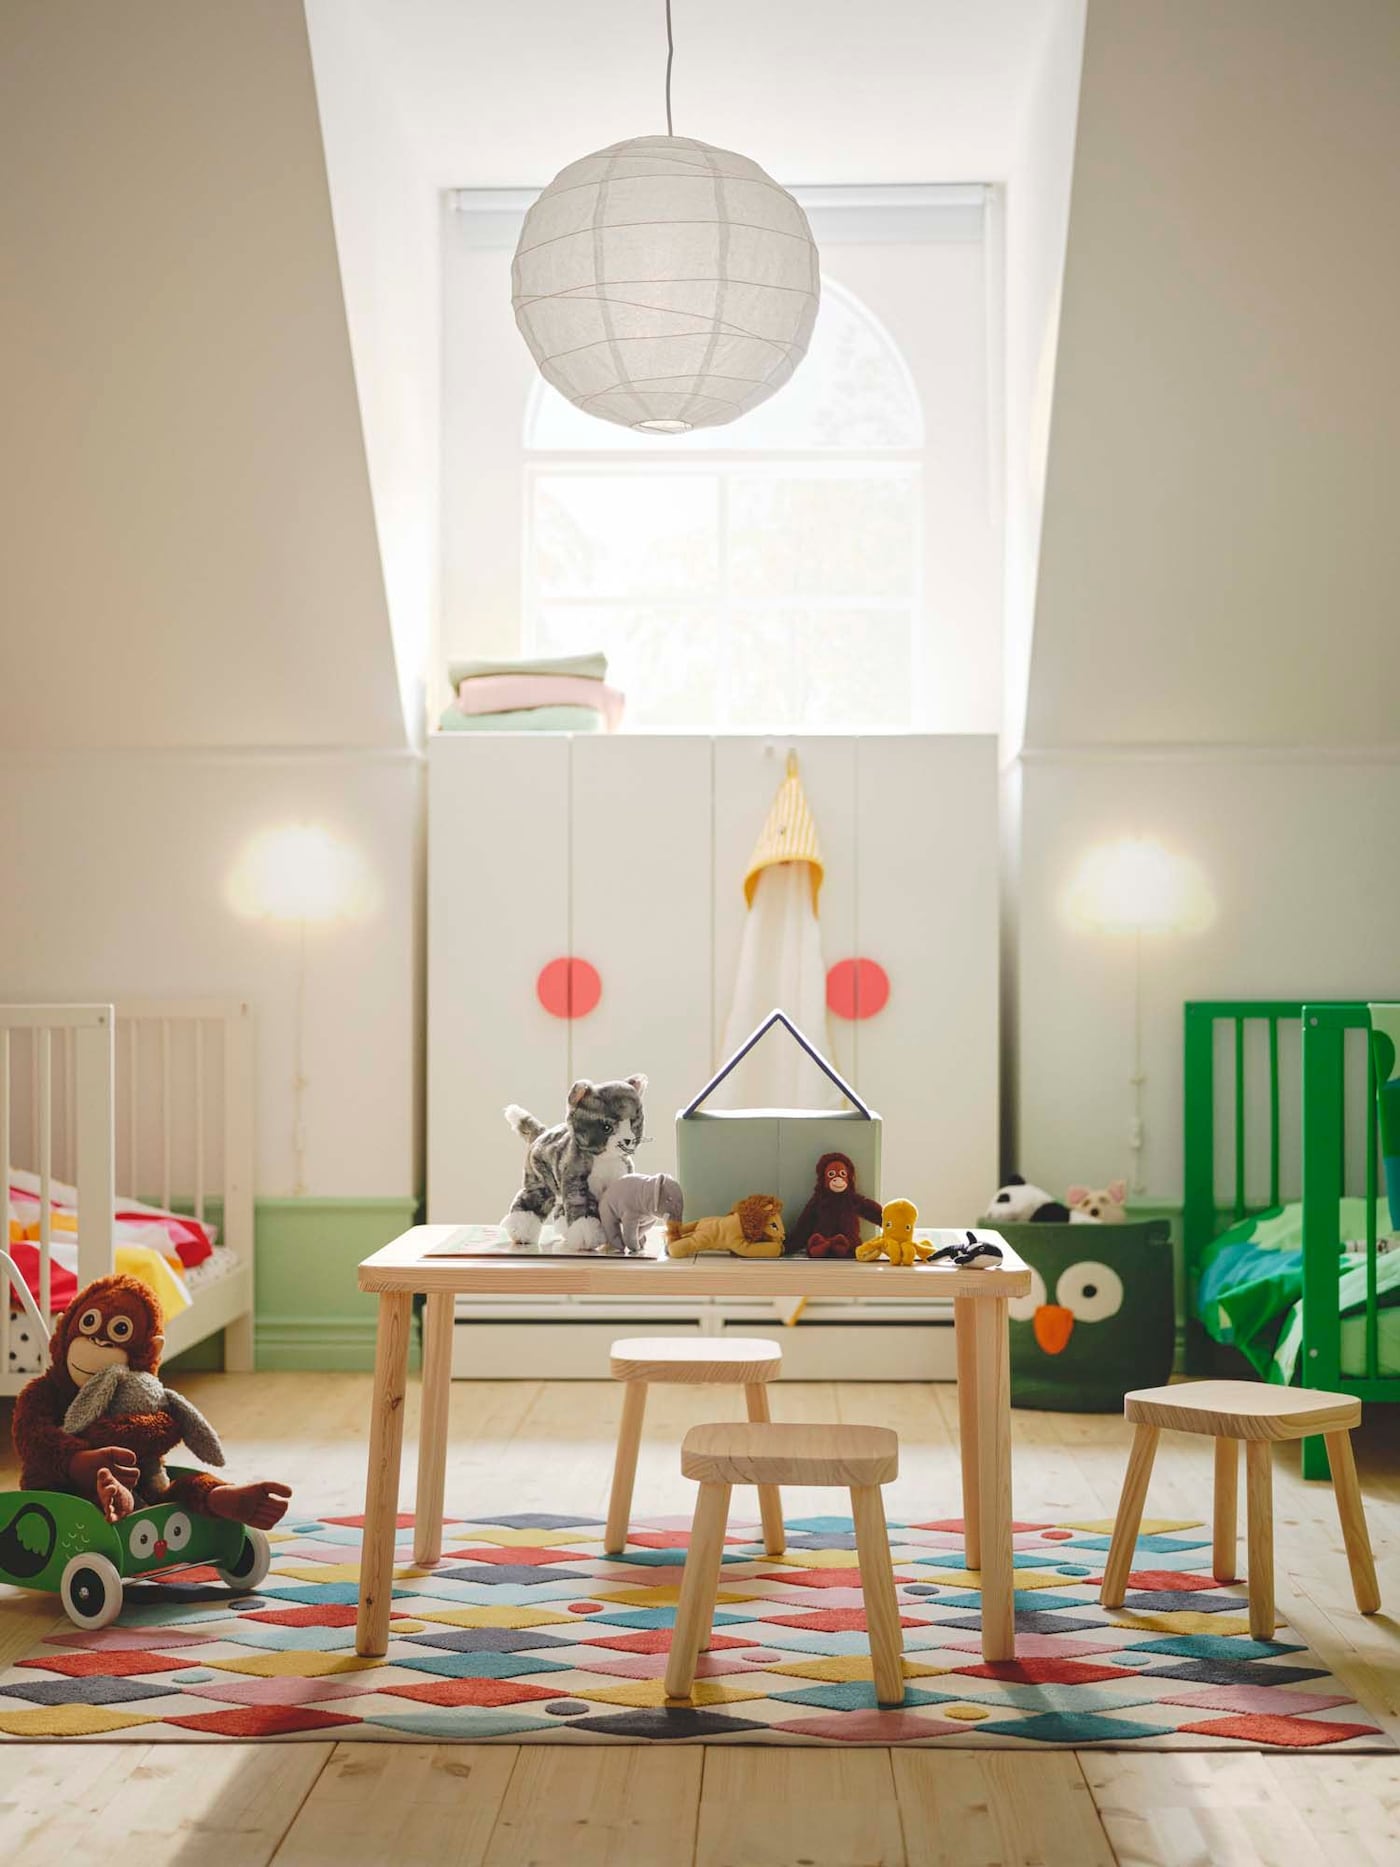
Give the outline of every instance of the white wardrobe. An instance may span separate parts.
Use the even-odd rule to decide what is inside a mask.
[[[574,1078],[647,1074],[649,1141],[637,1163],[640,1171],[674,1170],[674,1116],[716,1068],[746,910],[742,875],[791,751],[795,750],[826,858],[820,912],[826,966],[857,957],[875,961],[889,977],[889,1002],[872,1018],[831,1021],[832,1061],[883,1119],[883,1197],[912,1197],[929,1223],[971,1222],[996,1186],[998,1109],[998,850],[996,742],[987,736],[778,737],[467,735],[437,735],[430,744],[428,895],[428,1212],[432,1223],[498,1219],[517,1188],[523,1149],[500,1112],[512,1100],[555,1122]],[[599,1373],[613,1319],[566,1298],[521,1315],[480,1303],[459,1312],[460,1373]],[[586,1016],[554,1016],[540,1001],[538,978],[550,962],[573,957],[594,967],[602,990]],[[918,1366],[905,1369],[898,1342],[912,1333],[905,1304],[867,1354],[851,1331],[841,1338],[841,1360],[929,1378],[925,1341],[908,1344]],[[653,1303],[629,1317],[715,1330],[736,1319],[733,1305],[667,1318]],[[790,1372],[800,1337],[817,1348],[808,1319],[784,1336]],[[878,1323],[866,1305],[816,1326],[823,1338],[837,1322]],[[773,1314],[762,1304],[740,1306],[748,1326]],[[529,1329],[544,1320],[577,1324],[566,1335]]]

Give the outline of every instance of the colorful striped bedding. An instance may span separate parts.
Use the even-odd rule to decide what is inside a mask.
[[[188,1274],[210,1259],[217,1242],[217,1228],[208,1222],[139,1201],[119,1198],[114,1213],[115,1269],[145,1282],[157,1295],[168,1316],[190,1306]],[[8,1193],[8,1251],[35,1300],[40,1301],[40,1194],[38,1176],[12,1168]],[[77,1293],[79,1219],[76,1188],[56,1179],[51,1182],[51,1306],[55,1311],[64,1308]]]

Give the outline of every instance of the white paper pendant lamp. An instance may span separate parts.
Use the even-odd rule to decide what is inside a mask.
[[[731,422],[782,388],[806,352],[819,302],[818,255],[805,214],[795,199],[750,159],[691,139],[668,135],[634,138],[587,156],[563,169],[527,213],[513,264],[513,302],[517,323],[545,379],[580,409],[614,423],[654,433],[677,433]]]

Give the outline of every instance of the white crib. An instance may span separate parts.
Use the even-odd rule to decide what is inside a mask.
[[[166,1359],[223,1329],[226,1370],[252,1370],[254,1293],[252,1020],[249,1005],[237,1000],[156,1000],[106,1004],[0,1005],[0,1180],[7,1214],[12,1168],[28,1168],[39,1179],[39,1306],[46,1317],[52,1314],[53,1186],[60,1180],[76,1186],[79,1215],[77,1277],[80,1286],[114,1269],[116,1192],[217,1223],[219,1240],[212,1259],[188,1275],[192,1306],[167,1320]],[[43,1349],[24,1334],[25,1325],[7,1300],[0,1302],[0,1395],[14,1395],[42,1365]]]

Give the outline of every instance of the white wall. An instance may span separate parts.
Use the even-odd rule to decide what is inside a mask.
[[[341,0],[305,0],[339,257],[380,552],[405,721],[413,742],[422,742],[426,722],[425,675],[436,648],[440,404],[441,202],[425,158],[384,77],[385,46],[371,16]]]
[[[1006,461],[1003,754],[1016,754],[1024,732],[1067,230],[1087,0],[1062,0],[1050,17],[1005,189]]]
[[[1391,0],[1138,0],[1130,7],[1093,0],[1088,17],[1042,550],[1027,741],[1033,745],[1128,743],[1395,744],[1400,732],[1394,697],[1400,673],[1400,531],[1392,492],[1400,402],[1395,346],[1400,260],[1400,8]]]
[[[1400,998],[1400,870],[1394,860],[1396,822],[1400,819],[1400,761],[1258,752],[1187,755],[1124,753],[1045,755],[1024,769],[1019,983],[1021,1018],[1019,1165],[1027,1175],[1059,1193],[1071,1179],[1098,1185],[1129,1171],[1132,1040],[1132,938],[1083,932],[1069,923],[1061,907],[1064,888],[1086,850],[1126,835],[1150,836],[1199,864],[1216,900],[1216,920],[1203,933],[1144,936],[1145,1178],[1152,1199],[1180,1199],[1182,1004],[1189,998],[1269,997]]]
[[[297,929],[282,923],[240,920],[227,900],[228,877],[249,838],[282,825],[314,822],[354,848],[363,861],[376,903],[358,920],[308,929],[306,1009],[307,1189],[318,1195],[392,1197],[417,1191],[415,1028],[421,763],[409,756],[128,753],[0,755],[0,1000],[101,1001],[117,997],[240,996],[251,1000],[256,1022],[258,1118],[256,1189],[260,1197],[293,1191],[292,1090],[297,964]]]
[[[302,11],[284,0],[152,0],[117,8],[98,0],[8,0],[0,12],[0,237],[7,283],[0,340],[0,502],[7,540],[0,556],[0,693],[6,741],[27,745],[396,744],[404,743]]]
[[[99,0],[8,0],[0,12],[0,227],[6,288],[0,313],[0,508],[6,514],[0,597],[0,998],[244,995],[254,1004],[259,1042],[258,1193],[290,1192],[296,936],[283,927],[238,921],[224,898],[228,873],[247,838],[285,823],[315,822],[357,846],[375,882],[379,907],[363,921],[310,934],[307,1009],[308,1180],[314,1194],[398,1196],[417,1187],[415,1131],[420,767],[407,753],[302,8],[283,0],[151,0],[115,9]]]
[[[1400,531],[1389,492],[1400,409],[1393,339],[1400,278],[1400,12],[1390,1],[1140,0],[1131,8],[1089,0],[1020,801],[1018,1137],[1014,1165],[1057,1191],[1071,1178],[1098,1183],[1130,1169],[1131,950],[1126,940],[1075,932],[1061,914],[1061,893],[1087,849],[1126,834],[1156,838],[1201,864],[1218,900],[1215,923],[1203,934],[1145,938],[1146,1180],[1149,1196],[1180,1198],[1181,1003],[1188,997],[1394,994],[1400,990],[1400,878],[1392,858],[1398,807]]]

